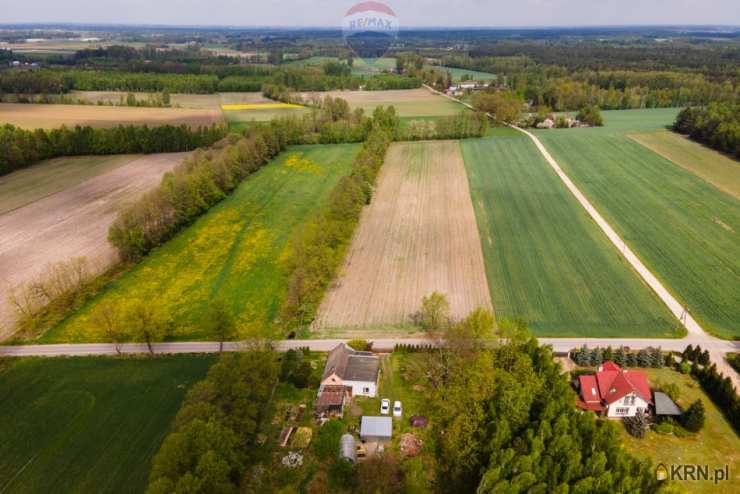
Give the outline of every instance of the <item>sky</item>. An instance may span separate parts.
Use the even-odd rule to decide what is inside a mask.
[[[384,2],[395,11],[402,27],[439,26],[519,27],[534,26],[598,26],[631,25],[708,24],[740,25],[740,0],[395,0]],[[82,23],[253,26],[339,26],[344,13],[357,1],[335,0],[132,0],[124,1],[98,0],[0,0],[0,24],[15,23]]]

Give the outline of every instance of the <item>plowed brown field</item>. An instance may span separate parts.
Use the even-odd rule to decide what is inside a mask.
[[[458,142],[452,141],[392,144],[379,177],[377,190],[371,205],[364,211],[340,276],[323,301],[314,329],[388,326],[410,322],[411,315],[419,310],[422,297],[436,291],[446,294],[449,300],[452,318],[460,319],[478,306],[491,307],[480,241],[463,161]]]
[[[222,122],[222,116],[220,110],[212,109],[158,108],[82,105],[28,104],[19,104],[1,103],[0,108],[0,124],[8,123],[23,128],[31,129],[42,128],[49,129],[63,126],[88,125],[94,127],[104,128],[113,127],[121,124],[126,125],[140,124],[155,125],[177,125],[186,124],[193,127],[209,125]]]
[[[116,259],[116,253],[107,240],[108,229],[120,208],[160,182],[162,175],[181,162],[188,153],[175,153],[143,156],[131,156],[128,164],[117,164],[113,170],[91,178],[83,176],[63,190],[46,189],[45,181],[52,180],[61,170],[60,158],[2,177],[2,189],[27,182],[24,172],[33,171],[36,178],[35,187],[26,191],[33,201],[0,214],[0,294],[0,340],[9,333],[13,318],[12,310],[5,296],[10,288],[28,282],[37,276],[51,263],[66,261],[75,257],[86,257],[93,268],[102,269]],[[74,161],[87,158],[61,158],[70,161],[69,166],[75,167]],[[49,175],[43,179],[43,167],[48,167]]]

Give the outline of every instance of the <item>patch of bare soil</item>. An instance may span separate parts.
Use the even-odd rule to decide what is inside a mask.
[[[118,211],[146,191],[158,185],[163,174],[182,162],[187,153],[172,153],[140,157],[109,172],[21,207],[0,215],[0,293],[4,294],[0,300],[0,340],[9,335],[14,316],[6,297],[11,288],[28,282],[36,277],[50,264],[68,260],[75,257],[84,257],[99,270],[103,270],[116,260],[116,252],[107,240],[108,230]]]
[[[422,297],[436,291],[446,294],[450,303],[451,317],[460,320],[479,305],[491,309],[491,303],[476,220],[469,192],[468,182],[459,145],[455,140],[392,144],[378,179],[378,186],[371,205],[365,209],[341,273],[322,304],[314,329],[372,326],[408,323],[420,307]]]

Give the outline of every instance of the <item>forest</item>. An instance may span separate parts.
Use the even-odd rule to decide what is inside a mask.
[[[703,107],[688,107],[680,112],[674,124],[674,130],[683,134],[688,134],[690,138],[716,149],[734,156],[740,159],[740,103],[721,103],[715,102]]]
[[[186,125],[175,126],[169,125],[150,127],[146,126],[122,125],[111,128],[94,128],[87,126],[64,127],[48,130],[41,129],[26,130],[7,124],[0,127],[0,176],[43,160],[63,156],[153,153],[190,151],[199,147],[208,146],[225,136],[226,130],[224,126],[216,125],[209,127],[192,128]]]

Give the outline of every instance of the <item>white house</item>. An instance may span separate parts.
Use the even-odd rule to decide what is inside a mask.
[[[599,367],[596,374],[579,376],[580,388],[580,398],[576,404],[581,408],[602,413],[611,418],[632,417],[640,410],[648,413],[648,407],[653,403],[651,391],[646,375],[639,371],[621,369],[618,365],[609,360]]]
[[[361,396],[376,397],[377,387],[380,370],[379,358],[371,352],[359,351],[355,350],[344,343],[341,343],[329,353],[319,389],[319,396],[326,386],[344,386],[351,396]]]

